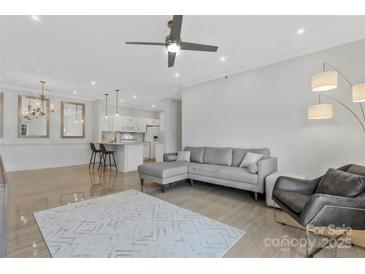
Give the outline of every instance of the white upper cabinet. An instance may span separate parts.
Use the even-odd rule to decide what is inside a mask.
[[[161,120],[157,119],[138,117],[127,116],[121,115],[117,116],[113,113],[114,114],[108,113],[108,119],[105,119],[105,113],[101,113],[102,117],[100,118],[101,122],[101,131],[120,131],[131,132],[146,133],[146,125],[160,125],[160,121]]]
[[[102,131],[111,131],[115,130],[113,128],[113,121],[112,121],[113,119],[111,115],[108,115],[108,116],[107,120],[105,117],[105,113],[103,113],[101,119],[101,127]]]
[[[161,112],[160,115],[160,132],[163,132],[164,130],[164,112]]]
[[[160,123],[159,119],[146,118],[148,119],[146,119],[147,121],[147,125],[159,125]]]
[[[121,131],[122,121],[122,117],[121,115],[117,116],[113,115],[113,131]]]

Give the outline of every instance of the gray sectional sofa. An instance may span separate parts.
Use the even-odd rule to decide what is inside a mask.
[[[190,162],[180,162],[176,161],[177,153],[170,153],[164,154],[164,162],[160,163],[149,163],[138,166],[138,169],[142,187],[145,180],[153,181],[162,185],[162,190],[164,193],[165,186],[171,183],[187,179],[190,179],[190,183],[193,184],[193,180],[201,181],[209,183],[231,187],[251,191],[255,193],[255,199],[257,199],[257,193],[264,193],[264,183],[265,177],[277,170],[277,159],[274,157],[270,157],[270,150],[266,148],[256,149],[231,148],[213,147],[187,147],[183,150],[191,152],[190,158]],[[239,167],[239,166],[247,152],[257,153],[263,155],[263,159],[257,162],[257,173],[251,173],[248,169]]]

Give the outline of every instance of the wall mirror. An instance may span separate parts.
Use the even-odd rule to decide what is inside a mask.
[[[61,138],[85,138],[85,104],[78,103],[72,102],[61,102]]]
[[[18,137],[23,138],[49,138],[49,113],[46,112],[46,110],[50,109],[50,104],[48,99],[44,99],[42,106],[40,97],[28,96],[18,95]]]

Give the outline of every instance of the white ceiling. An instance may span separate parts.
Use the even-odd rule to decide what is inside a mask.
[[[182,41],[211,44],[219,46],[218,53],[210,53],[186,51],[178,54],[174,68],[167,68],[166,52],[163,47],[125,45],[124,41],[148,41],[163,42],[170,29],[165,25],[172,16],[40,16],[40,22],[32,21],[30,16],[1,16],[1,77],[3,86],[35,91],[39,91],[39,80],[46,80],[48,92],[65,96],[92,100],[103,98],[103,94],[117,88],[121,90],[120,97],[125,100],[125,105],[154,110],[162,110],[161,99],[165,97],[179,97],[179,87],[208,80],[273,63],[330,47],[365,38],[365,16],[183,16]],[[297,28],[305,28],[304,34],[297,35]],[[224,63],[219,60],[221,56],[228,58]],[[96,86],[90,85],[91,81],[96,81]],[[181,77],[173,76],[177,71]],[[138,95],[137,99],[133,99],[132,95]],[[76,89],[77,95],[71,94]],[[156,104],[156,109],[150,107]]]

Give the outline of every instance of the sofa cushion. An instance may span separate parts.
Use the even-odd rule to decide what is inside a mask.
[[[364,166],[356,165],[351,165],[351,167],[346,171],[349,173],[355,174],[358,175],[365,176],[365,168]]]
[[[190,160],[192,162],[203,163],[204,152],[205,148],[203,147],[186,147],[185,146],[184,151],[191,151],[191,155]]]
[[[307,195],[296,192],[290,191],[278,190],[274,190],[274,196],[281,202],[296,213],[300,214],[305,204],[308,200],[310,197],[310,195]]]
[[[234,167],[218,165],[206,164],[202,164],[194,163],[190,162],[188,166],[188,171],[190,174],[194,174],[202,176],[210,177],[224,180],[236,182],[253,184],[257,184],[258,176],[257,174],[253,174],[249,173],[246,169]]]
[[[190,162],[191,152],[189,151],[179,151],[177,154],[176,161],[181,161]]]
[[[172,161],[176,161],[177,157],[177,154],[165,154],[164,157],[164,161],[168,162]]]
[[[330,168],[322,178],[318,184],[314,193],[318,193],[338,196],[347,197],[353,197],[365,191],[365,177],[347,172]]]
[[[211,147],[206,147],[204,153],[203,163],[206,164],[220,165],[231,166],[232,164],[233,148],[229,148]]]
[[[242,161],[244,157],[248,151],[253,153],[262,154],[264,159],[270,158],[270,150],[266,148],[249,149],[239,148],[234,148],[233,153],[233,159],[232,166],[237,167],[239,166]]]
[[[247,168],[248,172],[253,173],[251,174],[256,174],[258,171],[258,167],[257,163],[252,163],[254,164],[250,164]]]
[[[159,162],[157,163],[149,163],[141,165],[138,166],[138,172],[142,174],[162,179],[172,177],[179,175],[186,174],[187,172],[188,163],[186,162]]]
[[[243,168],[247,168],[252,164],[258,164],[256,163],[264,157],[262,156],[264,155],[255,153],[249,152],[247,152],[239,166],[239,167]]]

